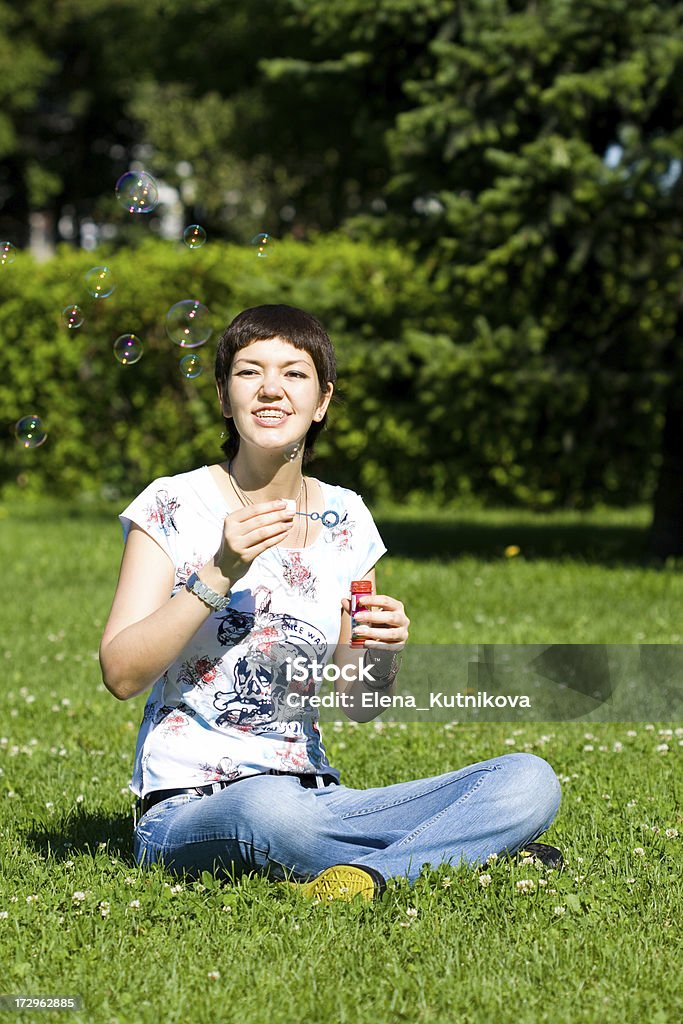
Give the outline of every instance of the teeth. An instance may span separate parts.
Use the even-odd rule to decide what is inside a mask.
[[[269,419],[280,419],[284,418],[284,413],[265,411],[256,414],[258,418]]]

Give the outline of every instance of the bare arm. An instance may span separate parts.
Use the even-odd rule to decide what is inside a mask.
[[[100,661],[104,685],[120,700],[127,700],[146,691],[175,660],[212,612],[196,595],[184,590],[171,597],[175,571],[168,556],[150,536],[134,524],[128,535],[113,603],[100,645]],[[209,588],[223,595],[247,572],[252,561],[260,553],[287,537],[294,515],[283,508],[284,502],[268,502],[250,506],[226,517],[221,545],[215,556],[200,569],[198,575]]]

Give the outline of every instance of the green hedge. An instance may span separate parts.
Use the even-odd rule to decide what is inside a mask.
[[[257,259],[251,249],[214,243],[194,252],[170,242],[150,241],[138,248],[90,255],[65,248],[51,261],[37,266],[25,253],[0,271],[0,408],[5,426],[0,485],[5,494],[19,487],[31,493],[128,499],[153,477],[220,460],[221,419],[215,396],[212,368],[216,340],[223,326],[241,309],[264,302],[287,302],[310,310],[324,322],[336,345],[340,367],[338,395],[311,471],[324,478],[358,488],[371,499],[452,499],[473,493],[478,499],[541,506],[556,503],[583,505],[599,500],[637,500],[649,497],[653,484],[652,453],[660,429],[655,397],[627,382],[604,411],[616,421],[599,452],[583,430],[593,382],[578,372],[560,379],[544,358],[545,339],[523,322],[491,331],[483,314],[465,333],[448,295],[431,284],[434,269],[392,243],[358,242],[337,234],[310,243],[282,242],[268,259]],[[182,298],[198,298],[211,309],[215,334],[198,350],[206,369],[194,382],[182,378],[177,365],[182,352],[165,334],[165,312]],[[42,417],[50,437],[38,450],[23,450],[13,438],[14,421],[33,411]],[[83,275],[98,263],[112,267],[117,289],[108,299],[92,300],[84,290]],[[112,358],[113,339],[127,331],[139,335],[146,348],[141,362],[124,368]],[[619,415],[641,419],[638,449],[620,444]],[[75,301],[84,308],[85,323],[72,332],[62,323],[61,309]]]

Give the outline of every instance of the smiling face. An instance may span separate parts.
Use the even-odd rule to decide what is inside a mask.
[[[312,356],[306,351],[281,338],[277,338],[255,341],[236,352],[230,370],[226,394],[219,393],[223,415],[232,419],[242,441],[268,450],[279,450],[303,441],[312,422],[319,422],[323,419],[333,392],[333,384],[329,381],[322,390]]]

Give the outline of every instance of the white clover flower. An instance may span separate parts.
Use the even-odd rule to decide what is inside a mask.
[[[33,903],[38,901],[39,900],[39,896],[37,894],[33,894],[26,897],[26,902],[29,903]]]
[[[86,893],[82,891],[77,891],[72,894],[72,901],[75,903],[79,903],[83,902],[86,898]]]
[[[450,878],[445,878],[444,880],[443,878],[441,885],[445,888],[449,888],[452,884],[452,879]]]
[[[640,847],[637,847],[633,849],[633,854],[643,857],[645,856],[645,852],[644,848]]]
[[[494,864],[498,859],[498,854],[494,852],[489,855],[486,860],[487,865],[488,864]]]
[[[0,911],[0,919],[7,919],[9,915],[8,911]]]
[[[406,915],[409,917],[415,918],[418,916],[418,912],[417,908],[412,907],[408,907],[406,911]]]
[[[594,748],[595,747],[591,744],[587,744],[583,746],[583,752],[593,752]]]
[[[207,978],[210,980],[215,981],[219,980],[221,976],[219,971],[215,970],[207,972]]]
[[[557,916],[563,915],[566,911],[566,906],[558,905],[553,908],[553,913]]]
[[[516,882],[516,887],[518,891],[523,892],[530,892],[535,890],[536,884],[533,879],[522,879]]]
[[[663,743],[656,746],[656,752],[665,753],[669,751],[669,746],[667,743]]]
[[[679,834],[678,830],[675,828],[667,828],[665,832],[666,838],[671,839],[678,838]]]
[[[628,730],[626,734],[627,736],[632,738],[637,736],[638,735],[636,730]]]
[[[136,909],[140,907],[140,900],[136,899],[131,901],[130,901],[128,905],[130,909],[131,908]]]

